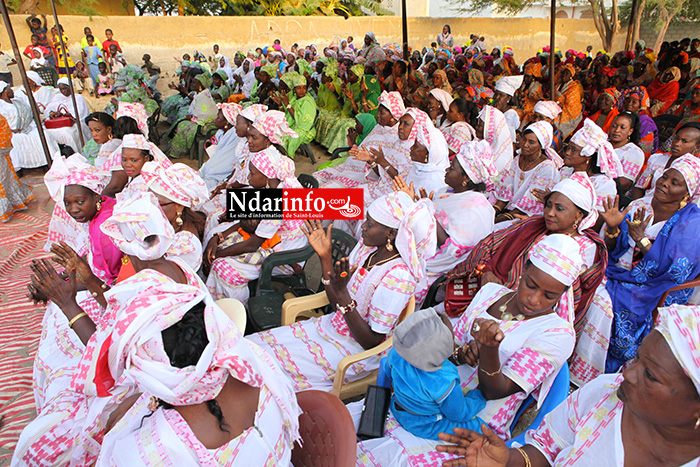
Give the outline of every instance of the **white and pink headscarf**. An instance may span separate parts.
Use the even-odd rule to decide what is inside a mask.
[[[446,91],[438,88],[434,88],[430,90],[429,94],[433,96],[440,103],[446,113],[449,109],[450,105],[454,100],[451,94]]]
[[[554,120],[561,114],[562,110],[560,106],[556,102],[552,101],[539,101],[534,105],[533,111],[547,118]]]
[[[277,179],[283,182],[285,187],[297,187],[298,182],[295,176],[295,165],[292,159],[283,155],[272,146],[266,149],[253,154],[251,156],[250,162],[268,178]]]
[[[686,374],[690,378],[698,393],[700,393],[700,307],[674,304],[664,308],[659,308],[656,330],[661,333]]]
[[[579,222],[577,231],[581,233],[585,230],[595,225],[598,218],[598,212],[596,208],[596,202],[597,196],[593,185],[588,175],[584,172],[574,172],[571,176],[560,181],[553,187],[552,192],[558,192],[564,195],[575,205],[589,214]]]
[[[488,142],[483,140],[465,142],[461,147],[459,152],[456,155],[459,163],[473,184],[486,183],[497,173],[494,163],[494,154]]]
[[[428,131],[427,123],[431,122],[428,114],[423,111],[413,107],[409,107],[405,112],[404,115],[410,115],[414,120],[413,126],[411,128],[408,140],[413,140],[417,138],[419,133],[423,133],[424,142],[425,141],[429,142],[426,135]],[[425,143],[424,146],[429,147],[425,145]]]
[[[154,162],[147,162],[142,168],[141,173],[150,190],[159,195],[163,196],[172,201],[183,206],[194,209],[198,209],[209,200],[209,192],[205,183],[198,172],[184,164],[180,163],[173,164],[172,166],[164,168]]]
[[[298,137],[298,134],[290,128],[283,112],[273,110],[269,110],[257,117],[253,123],[253,127],[257,129],[262,134],[268,138],[273,144],[282,144],[282,137],[287,136],[294,138]]]
[[[525,129],[533,132],[537,138],[546,154],[556,165],[560,169],[563,165],[563,160],[552,147],[553,135],[553,128],[550,123],[543,121],[539,121],[528,125]]]
[[[255,121],[257,117],[265,113],[268,109],[267,105],[259,104],[254,104],[244,108],[240,111],[240,115],[242,116],[251,122]]]
[[[228,122],[232,125],[236,125],[236,119],[242,109],[241,105],[234,103],[217,103],[217,108],[222,111],[222,113]]]
[[[222,309],[215,304],[210,294],[201,287],[164,280],[156,286],[131,296],[113,297],[108,293],[110,306],[117,309],[115,322],[107,339],[110,347],[101,349],[108,357],[98,359],[95,374],[100,381],[118,381],[125,375],[126,380],[135,382],[142,391],[175,406],[185,406],[198,404],[214,399],[223,388],[229,375],[251,386],[267,388],[280,407],[285,426],[289,431],[291,440],[298,438],[298,417],[300,413],[292,386],[263,350],[243,337],[242,332]],[[180,368],[172,366],[163,344],[162,331],[178,323],[188,311],[201,302],[205,303],[204,320],[208,342],[196,365]]]
[[[494,161],[498,174],[507,168],[513,160],[513,143],[508,125],[502,112],[495,108],[489,105],[485,105],[478,116],[484,123],[484,139],[488,141],[492,149],[495,156]]]
[[[415,202],[404,192],[395,192],[383,196],[374,201],[368,209],[368,214],[376,221],[383,225],[397,230],[395,244],[397,249],[412,275],[420,281],[425,282],[426,270],[425,262],[426,258],[434,254],[437,242],[435,217],[433,203],[422,200]]]
[[[618,168],[621,164],[616,152],[608,140],[608,135],[594,122],[587,118],[585,120],[582,128],[575,132],[570,141],[571,143],[582,147],[581,155],[585,157],[590,157],[597,152],[597,164],[602,173],[614,179],[618,177]]]
[[[126,134],[122,140],[121,149],[125,148],[147,150],[153,157],[155,162],[156,162],[163,167],[168,167],[173,164],[170,160],[155,144],[148,140],[146,136],[138,134]],[[119,158],[121,161],[121,153],[119,153]]]
[[[118,109],[115,116],[115,120],[123,116],[129,117],[135,120],[140,131],[147,137],[149,133],[148,122],[148,115],[143,104],[139,103],[129,103],[120,101],[118,105]]]
[[[50,169],[44,176],[44,181],[50,196],[57,203],[63,205],[63,199],[66,185],[79,185],[89,189],[98,194],[100,194],[110,179],[105,178],[105,173],[88,163],[86,159],[81,155],[76,153],[66,159],[62,156],[55,158]]]
[[[383,106],[388,109],[393,117],[398,120],[406,111],[403,99],[400,93],[396,91],[389,92],[383,91],[380,95],[378,99],[378,105]]]
[[[169,250],[175,239],[175,231],[160,207],[156,197],[151,192],[143,192],[121,200],[115,205],[112,216],[102,224],[101,229],[125,254],[135,256],[144,261],[154,260],[163,257]]]
[[[700,158],[689,153],[675,160],[667,170],[674,169],[680,172],[686,182],[688,191],[689,201],[692,202],[700,195]]]

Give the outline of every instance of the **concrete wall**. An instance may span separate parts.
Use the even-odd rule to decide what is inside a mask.
[[[135,16],[135,9],[133,0],[100,0],[87,7],[97,11],[100,15],[113,16],[123,15],[130,16]],[[66,0],[63,5],[56,1],[56,9],[59,16],[75,13],[80,0]],[[46,14],[48,18],[52,16],[52,12],[50,0],[38,0],[35,12],[36,15]],[[49,18],[51,24],[54,21]]]
[[[700,22],[687,22],[671,23],[663,39],[670,42],[676,40],[680,41],[684,38],[700,38]],[[645,40],[647,47],[653,47],[659,33],[657,33],[650,24],[642,24],[641,28],[640,37],[641,39]]]
[[[401,21],[399,17],[356,17],[345,20],[339,17],[129,17],[122,16],[105,17],[62,16],[60,20],[70,40],[70,49],[73,56],[78,56],[83,27],[88,25],[102,39],[104,28],[111,28],[125,52],[127,62],[140,65],[142,53],[149,53],[164,72],[171,76],[177,65],[171,57],[198,49],[209,56],[214,43],[219,44],[223,53],[231,57],[237,51],[271,44],[278,37],[286,48],[296,41],[303,46],[314,42],[320,49],[332,41],[352,35],[360,45],[366,31],[373,31],[381,43],[401,41]],[[408,18],[409,46],[420,47],[429,45],[446,23],[450,24],[458,44],[465,44],[470,33],[478,32],[485,36],[488,48],[495,45],[508,45],[514,48],[516,61],[520,63],[534,55],[538,48],[549,44],[549,19],[501,18]],[[563,19],[557,21],[557,47],[564,50],[569,49],[584,50],[589,44],[598,49],[601,43],[592,20]],[[25,17],[20,15],[11,17],[21,51],[29,44],[30,32],[24,21]],[[6,52],[11,49],[5,28],[0,30],[0,47]],[[618,50],[624,46],[624,30],[618,37]]]

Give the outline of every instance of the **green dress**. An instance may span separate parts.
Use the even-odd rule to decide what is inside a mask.
[[[287,136],[283,137],[283,145],[289,157],[294,158],[296,151],[302,144],[306,144],[313,140],[316,133],[314,126],[317,110],[316,101],[308,94],[303,97],[292,102],[290,98],[290,104],[294,111],[294,116],[287,110],[286,117],[290,127],[299,135],[296,139]]]
[[[354,117],[355,113],[350,98],[346,97],[342,110],[341,117],[332,128],[329,132],[325,142],[328,150],[331,153],[338,148],[347,146],[347,133],[350,128],[354,127],[356,123]],[[370,114],[376,118],[378,110],[378,99],[381,92],[381,88],[377,79],[371,75],[365,75],[357,82],[348,86],[352,93],[352,99],[355,103],[360,113],[363,113],[361,84],[363,81],[368,90],[366,98],[368,108],[366,113]]]
[[[338,81],[333,82],[337,93],[332,92],[324,85],[319,86],[318,97],[316,103],[319,109],[319,113],[316,122],[316,141],[323,145],[327,137],[329,132],[341,117],[341,110],[342,104],[340,98],[340,86]]]
[[[231,94],[230,89],[226,84],[222,84],[220,87],[216,87],[212,86],[211,91],[212,95],[218,95],[214,96],[214,100],[218,103],[226,103]]]

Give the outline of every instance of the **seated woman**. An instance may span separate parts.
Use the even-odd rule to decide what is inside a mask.
[[[212,75],[212,82],[211,91],[212,97],[217,104],[226,103],[231,93],[230,89],[227,83],[228,79],[228,76],[225,70],[219,70]]]
[[[657,127],[650,115],[648,110],[650,101],[646,88],[639,86],[635,86],[625,91],[620,99],[618,105],[618,109],[638,113],[640,121],[640,146],[644,152],[647,158],[657,150],[659,145]]]
[[[318,87],[317,94],[316,104],[319,111],[315,126],[316,130],[315,141],[325,147],[342,147],[346,141],[342,140],[337,144],[327,138],[331,135],[331,130],[341,115],[342,102],[341,93],[341,81],[338,76],[338,64],[335,59],[327,58],[322,58],[318,63],[324,64],[321,76],[321,81]],[[336,132],[332,135],[338,135]]]
[[[509,128],[512,140],[516,142],[516,131],[520,128],[521,124],[520,117],[515,108],[510,105],[514,95],[521,85],[523,81],[523,76],[515,75],[517,76],[504,76],[498,79],[496,83],[493,101],[493,106],[503,113]]]
[[[14,97],[14,93],[11,87],[4,81],[0,81],[0,113],[6,120],[12,133],[11,141],[12,145],[10,152],[11,161],[15,170],[40,167],[47,164],[37,127],[33,120],[31,108],[22,100]],[[58,153],[59,148],[51,136],[47,133],[47,143],[52,154]]]
[[[560,72],[558,84],[555,93],[557,104],[561,107],[562,112],[557,123],[558,127],[561,131],[564,139],[571,135],[577,127],[583,116],[582,97],[583,99],[583,89],[579,81],[574,79],[576,72],[573,65],[567,64],[562,67]]]
[[[120,157],[121,161],[121,168],[126,178],[126,183],[116,192],[111,191],[112,188],[119,188],[114,186],[115,178],[119,172],[112,168],[112,179],[103,192],[103,195],[113,197],[124,198],[147,191],[148,187],[144,179],[141,174],[141,170],[145,163],[150,161],[154,161],[160,166],[164,168],[172,166],[172,162],[160,150],[156,145],[152,143],[142,134],[134,134],[130,133],[123,136],[121,150],[116,152],[113,156]]]
[[[392,146],[399,140],[398,131],[398,122],[405,112],[405,108],[400,94],[396,92],[389,93],[385,92],[380,96],[375,128],[362,140],[361,147],[379,149]],[[366,182],[369,169],[366,162],[357,158],[357,150],[352,150],[350,156],[342,164],[317,171],[314,175],[322,187],[337,188],[355,188]]]
[[[195,140],[195,137],[201,126],[201,133],[206,134],[207,130],[214,127],[213,122],[216,116],[216,104],[212,97],[208,88],[211,86],[212,80],[211,76],[206,73],[199,73],[192,79],[190,88],[194,95],[188,109],[187,115],[174,124],[168,134],[170,138],[170,153],[171,157],[178,158],[184,157],[188,155]]]
[[[457,445],[437,446],[438,451],[460,456],[443,464],[447,467],[482,465],[509,467],[527,465],[535,467],[560,467],[571,465],[587,467],[604,464],[647,465],[652,458],[663,459],[658,465],[693,466],[700,462],[700,441],[696,427],[700,425],[700,376],[697,363],[697,350],[700,344],[697,333],[689,333],[687,329],[697,329],[700,325],[700,308],[675,305],[659,309],[658,325],[644,340],[637,353],[637,358],[620,374],[604,375],[581,388],[546,416],[539,427],[525,434],[526,445],[520,448],[509,448],[487,427],[483,435],[460,429],[439,435],[441,439]],[[675,434],[670,437],[665,435],[670,429]]]
[[[292,445],[298,438],[298,417],[300,413],[291,383],[269,356],[244,338],[229,316],[217,306],[206,292],[191,286],[178,284],[172,289],[158,287],[142,306],[132,302],[122,310],[112,332],[109,349],[114,358],[97,365],[95,373],[109,375],[114,381],[126,377],[136,383],[142,392],[127,400],[110,416],[96,466],[131,466],[145,463],[142,453],[157,443],[163,447],[148,456],[148,464],[195,466],[206,464],[239,466],[250,465],[290,465]]]
[[[147,118],[152,116],[159,107],[147,83],[149,79],[147,73],[134,65],[128,65],[119,71],[115,79],[113,87],[117,97],[110,99],[110,104],[105,108],[105,112],[112,114],[120,108],[123,104],[139,104],[143,106]]]
[[[423,108],[425,105],[429,92],[430,88],[427,83],[424,74],[421,72],[416,70],[411,72],[408,77],[407,84],[408,90],[406,94],[406,102],[410,107]]]
[[[651,100],[650,111],[651,116],[654,117],[663,114],[675,103],[679,96],[681,73],[679,68],[674,66],[668,68],[657,75],[647,88],[649,96]]]
[[[619,99],[621,94],[615,87],[604,89],[598,98],[597,103],[597,111],[587,117],[593,121],[607,133],[608,133],[615,119],[620,112],[616,105]]]
[[[170,83],[168,87],[179,92],[164,99],[161,107],[161,111],[167,118],[168,124],[173,124],[187,115],[188,108],[192,100],[191,94],[191,81],[196,74],[201,71],[193,68],[191,63],[186,60],[180,61],[180,67],[174,72],[179,78],[178,84]]]
[[[563,137],[561,132],[556,125],[556,121],[562,110],[556,102],[543,100],[536,103],[533,111],[532,120],[533,122],[538,121],[545,121],[551,124],[554,131],[552,145],[553,149],[558,153],[563,147]]]
[[[536,122],[531,124],[523,131],[521,143],[518,154],[506,169],[501,173],[500,178],[496,183],[494,195],[496,200],[494,207],[497,213],[496,223],[507,222],[517,218],[541,215],[543,207],[541,203],[536,197],[532,190],[548,191],[559,181],[560,177],[559,171],[560,159],[551,147],[552,137],[552,126],[545,122]],[[510,224],[503,224],[503,228]]]
[[[430,91],[427,98],[425,110],[426,110],[435,126],[441,129],[449,125],[450,123],[446,116],[447,113],[453,100],[451,94],[441,89],[435,88]]]
[[[447,143],[443,134],[433,124],[426,113],[420,110],[411,108],[409,111],[416,122],[425,122],[419,126],[414,144],[410,149],[409,157],[411,161],[409,170],[406,176],[406,183],[414,185],[415,190],[423,190],[427,193],[437,193],[446,189],[445,178],[445,172],[450,165]]]
[[[565,167],[561,169],[561,177],[566,178],[577,172],[586,172],[594,186],[597,199],[595,205],[597,210],[603,209],[603,202],[609,198],[617,195],[617,186],[615,180],[618,176],[618,170],[621,165],[616,153],[608,140],[607,134],[590,119],[585,119],[583,127],[574,133],[570,140],[569,144],[563,154]],[[603,221],[598,224],[594,229],[599,231]]]
[[[590,358],[605,364],[605,372],[614,372],[634,357],[642,340],[653,328],[652,313],[662,295],[669,289],[700,275],[700,252],[695,248],[689,248],[697,239],[700,232],[700,209],[694,202],[697,198],[700,185],[700,161],[695,156],[687,155],[676,160],[657,181],[653,194],[632,202],[623,212],[619,211],[617,201],[609,200],[602,215],[606,223],[605,240],[610,252],[610,260],[606,273],[606,281],[599,286],[587,315],[587,321],[603,332],[598,338],[608,344]],[[669,293],[666,303],[686,304],[692,293],[692,288]]]
[[[92,138],[83,148],[82,154],[87,160],[91,164],[100,169],[101,169],[107,159],[118,147],[122,143],[120,138],[114,138],[115,119],[109,114],[102,112],[94,112],[86,117],[85,120],[90,130],[90,134]]]
[[[424,201],[414,202],[407,194],[398,192],[380,198],[371,205],[362,226],[362,238],[350,255],[334,265],[331,255],[331,225],[325,232],[319,221],[305,221],[305,233],[321,260],[324,282],[329,290],[330,304],[337,309],[334,313],[248,336],[277,359],[285,372],[291,377],[296,391],[311,389],[329,391],[332,386],[335,369],[342,358],[376,346],[392,333],[399,317],[412,295],[417,295],[417,302],[427,289],[425,278],[425,257],[435,249],[435,227],[430,205]],[[356,380],[379,367],[379,357],[374,357],[351,367],[346,374],[346,380]]]
[[[514,290],[497,284],[490,284],[478,292],[473,301],[454,325],[455,340],[460,345],[453,353],[452,362],[457,365],[463,391],[479,389],[486,401],[486,406],[477,414],[500,439],[509,439],[509,429],[522,402],[532,393],[540,403],[545,399],[555,377],[573,351],[575,340],[574,328],[557,306],[563,297],[571,293],[570,289],[583,267],[578,244],[567,235],[555,234],[547,237],[531,249],[521,277]],[[384,437],[358,443],[358,465],[390,467],[395,465],[422,466],[438,466],[449,457],[434,452],[437,442],[413,436],[405,430],[390,416],[387,422]]]
[[[242,108],[239,104],[231,103],[225,103],[223,104],[217,104],[218,110],[217,116],[214,121],[214,124],[218,130],[213,139],[213,144],[208,148],[209,158],[202,166],[199,170],[199,174],[204,180],[209,190],[213,190],[218,185],[230,176],[233,168],[236,164],[236,147],[241,140],[247,133],[247,124],[245,128],[241,127],[241,133],[245,130],[245,134],[240,134],[237,123]]]
[[[502,112],[489,105],[485,105],[479,114],[475,131],[477,139],[486,139],[491,146],[495,157],[494,163],[499,174],[508,168],[513,160],[513,142],[511,139],[508,125]]]
[[[623,194],[631,189],[640,174],[645,163],[645,158],[643,150],[638,146],[639,140],[639,119],[638,115],[632,112],[624,111],[614,118],[608,134],[608,138],[618,157],[622,167],[622,171],[617,180]]]
[[[670,167],[674,161],[686,154],[700,156],[700,123],[694,122],[690,122],[685,124],[676,130],[671,139],[670,152],[657,153],[649,157],[646,168],[639,177],[632,191],[631,197],[634,199],[651,196],[658,180],[666,169]]]
[[[448,125],[440,129],[443,133],[447,142],[451,158],[460,151],[461,146],[466,142],[476,139],[476,134],[475,129],[471,126],[471,122],[475,122],[478,117],[478,109],[473,102],[468,101],[462,98],[459,98],[452,101],[446,114],[446,118]]]
[[[111,216],[100,227],[129,259],[134,268],[126,273],[121,272],[114,288],[101,281],[87,281],[88,291],[105,310],[94,321],[77,303],[74,292],[87,266],[75,256],[70,263],[76,264],[67,281],[58,276],[47,260],[37,261],[31,266],[33,287],[60,308],[68,322],[68,326],[85,346],[81,360],[70,376],[70,385],[44,404],[41,414],[23,430],[14,453],[14,462],[32,465],[42,463],[59,464],[61,459],[72,458],[79,465],[90,465],[96,460],[107,419],[105,415],[111,412],[125,399],[139,392],[136,386],[124,378],[110,384],[114,386],[107,391],[108,379],[89,377],[102,348],[109,336],[116,319],[127,304],[133,302],[136,309],[141,309],[145,301],[155,298],[151,291],[162,287],[166,289],[185,284],[201,290],[205,287],[195,273],[176,256],[165,256],[174,241],[175,233],[152,193],[144,193],[117,203]]]
[[[315,100],[307,92],[307,83],[306,78],[295,72],[289,72],[284,75],[289,82],[295,97],[293,101],[290,98],[288,93],[279,95],[278,99],[280,104],[286,109],[285,114],[290,128],[298,135],[294,137],[286,136],[282,138],[283,144],[288,156],[293,159],[299,147],[312,141],[315,135],[314,123],[316,118],[317,109]]]
[[[78,94],[74,95],[77,108],[78,115],[76,115],[76,110],[73,104],[68,78],[62,78],[57,81],[57,86],[60,92],[53,97],[46,107],[43,112],[44,119],[56,118],[62,116],[69,116],[76,119],[76,123],[69,127],[44,130],[57,143],[61,143],[71,147],[76,152],[82,151],[82,145],[90,140],[90,131],[84,119],[91,113],[90,108],[86,100],[82,95]],[[81,141],[77,124],[81,126],[83,138],[83,143]]]
[[[539,102],[544,100],[544,92],[541,84],[542,76],[541,72],[542,68],[540,62],[532,63],[526,63],[524,70],[524,75],[523,82],[519,90],[517,99],[520,108],[515,110],[519,113],[521,122],[525,123],[532,121],[533,114],[535,105]]]
[[[306,243],[300,229],[302,221],[293,219],[284,220],[263,220],[250,226],[246,223],[224,223],[207,233],[212,236],[208,241],[204,255],[204,266],[211,269],[207,281],[207,286],[215,298],[235,298],[244,303],[249,298],[248,282],[259,277],[262,261],[273,252],[273,246],[278,251],[290,250],[304,247]],[[268,111],[258,117],[248,130],[248,142],[250,151],[248,185],[254,189],[271,188],[302,188],[295,176],[295,167],[293,161],[279,152],[273,144],[277,145],[281,144],[281,136],[295,134],[289,128],[282,112],[276,111]]]
[[[113,285],[120,270],[122,253],[101,230],[101,225],[112,215],[115,200],[100,195],[106,181],[104,173],[91,165],[80,155],[76,154],[66,159],[62,157],[56,158],[43,180],[49,193],[57,204],[49,226],[49,239],[45,248],[52,252],[61,264],[67,266],[71,258],[76,255],[84,258],[87,268],[81,269],[80,282]],[[50,401],[59,392],[69,386],[73,368],[77,365],[85,349],[84,345],[68,325],[68,320],[56,303],[49,301],[42,324],[42,335],[34,362],[33,387],[37,408],[40,413],[46,401]],[[96,322],[104,311],[84,284],[76,294],[76,303]],[[36,287],[29,284],[29,299],[45,302],[47,298],[41,294]]]

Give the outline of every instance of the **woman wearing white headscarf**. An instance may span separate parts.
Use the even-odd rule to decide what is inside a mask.
[[[175,239],[175,232],[152,193],[144,193],[117,203],[111,216],[101,225],[101,229],[129,259],[129,266],[123,265],[113,287],[101,281],[87,283],[88,290],[104,310],[97,315],[90,315],[76,303],[74,289],[81,276],[70,275],[68,282],[58,276],[46,259],[32,265],[34,287],[60,308],[68,322],[68,326],[85,346],[80,362],[72,372],[70,385],[46,403],[39,416],[23,430],[14,453],[13,463],[20,465],[59,464],[70,458],[77,465],[92,465],[97,458],[108,415],[126,398],[141,392],[132,381],[122,378],[116,381],[107,379],[95,378],[94,362],[99,356],[125,303],[132,302],[138,310],[145,300],[155,297],[151,291],[164,287],[178,287],[184,284],[204,290],[204,285],[195,273],[177,256],[166,256]]]
[[[0,81],[0,113],[7,121],[12,131],[12,148],[10,152],[11,160],[15,170],[38,167],[46,165],[46,157],[43,150],[39,134],[33,119],[30,107],[22,99],[14,98],[14,93],[11,87],[4,81]],[[52,156],[58,152],[58,146],[52,137],[47,134],[47,142]]]
[[[239,104],[231,103],[217,104],[218,112],[214,124],[218,130],[213,140],[215,142],[206,150],[209,154],[209,159],[202,166],[199,171],[200,176],[203,178],[210,190],[214,189],[217,185],[228,178],[232,173],[236,160],[236,154],[235,150],[237,145],[241,139],[237,129],[237,118],[242,109]]]
[[[325,232],[318,221],[306,222],[305,233],[321,260],[324,282],[334,291],[328,294],[336,311],[329,315],[247,336],[278,359],[284,370],[293,380],[295,391],[310,389],[329,391],[332,387],[334,370],[342,358],[375,346],[391,335],[401,313],[412,295],[416,295],[418,303],[427,289],[424,259],[435,250],[435,225],[431,203],[420,201],[416,203],[405,193],[397,192],[380,198],[371,205],[362,228],[362,238],[348,257],[334,267],[330,250],[331,226]],[[361,378],[378,367],[379,357],[372,358],[350,368],[345,379],[352,380]]]
[[[136,383],[144,393],[126,402],[110,417],[109,430],[104,439],[96,466],[128,466],[147,464],[188,466],[213,465],[290,465],[293,442],[298,439],[299,409],[290,381],[266,353],[246,339],[228,315],[203,290],[187,285],[167,284],[157,288],[140,302],[132,301],[120,313],[110,335],[108,360],[95,362],[96,377],[109,376],[113,380],[127,379]],[[156,453],[142,456],[155,445],[161,446]]]
[[[479,115],[475,130],[477,138],[484,139],[488,141],[495,155],[494,163],[499,174],[509,166],[513,159],[513,141],[510,135],[509,127],[502,112],[495,108],[489,105],[485,105]]]
[[[445,172],[450,165],[448,147],[444,135],[433,124],[425,112],[411,107],[407,113],[411,114],[415,121],[414,125],[418,125],[416,139],[410,150],[411,165],[405,180],[409,184],[413,184],[415,190],[423,189],[428,193],[446,190],[445,177]],[[425,118],[418,115],[423,114]]]
[[[51,101],[53,99],[54,95],[50,87],[46,87],[44,81],[38,73],[34,71],[27,71],[27,76],[29,83],[29,85],[38,108],[39,112],[43,114],[46,107]],[[29,106],[29,100],[23,84],[16,93],[18,98],[21,99]],[[86,114],[83,118],[87,118]]]
[[[439,451],[456,453],[455,465],[487,465],[500,466],[515,465],[503,459],[518,459],[520,465],[526,464],[537,467],[561,467],[572,465],[583,467],[597,467],[603,465],[644,465],[652,455],[664,460],[664,465],[695,466],[700,463],[700,436],[696,427],[700,427],[700,365],[700,337],[697,331],[700,327],[700,308],[676,305],[660,308],[657,326],[644,340],[634,361],[621,373],[601,376],[572,394],[562,403],[546,416],[539,427],[525,434],[525,447],[510,449],[492,433],[486,432],[482,435],[465,430],[456,436],[452,434],[441,435],[443,440],[460,445],[439,447]],[[666,435],[671,430],[674,436]]]
[[[558,305],[571,293],[571,288],[583,266],[577,243],[567,235],[555,234],[546,237],[529,251],[527,264],[522,272],[522,278],[513,289],[492,283],[483,287],[454,325],[455,342],[459,344],[449,362],[457,365],[463,391],[479,389],[487,400],[485,408],[477,414],[500,439],[509,439],[511,425],[522,402],[531,394],[536,394],[539,406],[545,398],[559,370],[569,358],[575,342],[574,328],[562,313]],[[361,442],[358,446],[358,465],[390,467],[395,466],[424,466],[429,458],[429,465],[440,465],[452,456],[434,452],[438,442],[413,436],[402,428],[395,426],[394,417],[390,414],[385,437]],[[534,291],[530,286],[533,282],[548,292]]]
[[[239,94],[241,100],[245,98],[250,98],[252,90],[256,82],[254,61],[250,58],[246,58],[240,68],[240,73],[232,75],[232,94]]]
[[[76,110],[71,97],[70,88],[68,78],[60,78],[57,83],[60,92],[54,96],[48,104],[43,112],[45,120],[51,118],[58,116],[71,116],[76,119],[75,124],[70,127],[44,130],[49,134],[58,142],[65,144],[73,148],[74,152],[80,152],[82,149],[77,125],[81,125],[83,137],[85,143],[91,139],[90,129],[84,121],[91,112],[88,104],[85,98],[79,94],[75,94],[78,115],[76,115]]]
[[[205,238],[206,248],[204,255],[204,267],[211,268],[207,281],[207,286],[215,298],[235,298],[245,303],[249,297],[248,282],[259,277],[262,261],[274,251],[283,251],[305,247],[306,242],[301,230],[302,221],[294,219],[276,220],[265,220],[247,220],[231,224],[223,223],[206,234],[211,238]],[[279,152],[273,144],[281,145],[281,136],[295,135],[288,125],[283,113],[278,111],[268,111],[256,118],[249,130],[249,147],[250,151],[248,181],[249,186],[256,189],[271,188],[302,188],[295,176],[295,166],[293,160]]]

